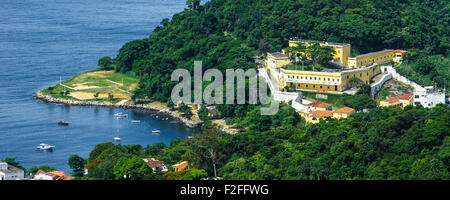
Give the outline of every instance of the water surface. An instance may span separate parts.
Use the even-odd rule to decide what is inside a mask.
[[[185,8],[185,0],[20,0],[2,0],[0,9],[0,159],[15,157],[26,168],[47,164],[63,171],[70,171],[66,161],[70,155],[75,154],[87,158],[91,149],[99,142],[112,142],[115,136],[121,137],[121,144],[140,144],[144,146],[157,142],[169,143],[171,139],[183,138],[194,132],[180,124],[153,117],[149,111],[137,110],[124,110],[120,108],[69,106],[44,103],[31,97],[34,93],[59,81],[60,77],[64,80],[82,72],[94,69],[99,58],[103,56],[115,57],[121,46],[131,40],[147,37],[163,18],[168,18]],[[41,142],[57,146],[53,152],[45,152],[35,149]],[[117,112],[129,113],[129,118],[116,119],[112,116]],[[66,127],[57,125],[58,120],[70,121],[70,125]],[[151,135],[151,129],[161,129],[161,135]],[[132,124],[130,120],[141,120],[140,124]]]

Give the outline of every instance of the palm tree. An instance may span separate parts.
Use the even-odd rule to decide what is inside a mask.
[[[287,48],[286,47],[286,52],[291,55],[290,56],[291,60],[294,60],[296,64],[296,71],[297,69],[297,64],[299,56],[300,54],[300,59],[302,62],[302,71],[303,69],[303,65],[305,60],[307,59],[305,54],[306,54],[307,47],[306,47],[305,43],[299,42],[298,43],[297,41],[296,46],[291,46]]]
[[[300,55],[300,60],[302,64],[302,72],[304,69],[304,62],[308,59],[305,53]]]

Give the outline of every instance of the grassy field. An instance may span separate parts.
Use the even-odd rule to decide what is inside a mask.
[[[136,88],[139,80],[137,78],[131,77],[121,73],[117,73],[113,71],[100,71],[96,70],[73,76],[70,80],[62,81],[62,84],[69,87],[64,87],[58,83],[41,91],[42,93],[50,95],[56,98],[64,98],[76,100],[89,100],[104,101],[117,102],[124,99],[130,99],[133,92]],[[108,98],[110,94],[114,95],[112,99]]]
[[[302,91],[304,97],[315,100],[331,104],[334,106],[332,107],[339,108],[344,107],[344,104],[342,96],[343,95],[337,94],[324,93],[316,92]],[[317,98],[316,95],[319,94],[327,95],[327,99]]]

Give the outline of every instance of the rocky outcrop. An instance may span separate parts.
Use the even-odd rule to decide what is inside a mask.
[[[197,128],[203,125],[203,121],[196,121],[190,120],[184,117],[179,113],[177,111],[173,111],[169,109],[159,106],[152,105],[146,104],[137,104],[126,102],[121,102],[116,104],[114,103],[103,101],[105,102],[95,101],[83,101],[61,98],[56,98],[49,95],[44,94],[39,91],[33,96],[36,98],[49,103],[56,103],[69,105],[86,106],[93,106],[116,107],[120,107],[134,109],[146,109],[155,111],[162,114],[165,114],[177,119],[188,127],[191,128]]]

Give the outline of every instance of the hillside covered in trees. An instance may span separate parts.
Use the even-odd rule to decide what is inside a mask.
[[[408,106],[404,110],[397,108],[373,108],[377,105],[364,93],[347,98],[342,104],[360,109],[371,108],[369,112],[355,114],[348,120],[329,119],[316,124],[306,124],[294,109],[284,103],[275,116],[260,116],[260,105],[223,105],[217,107],[221,114],[245,132],[232,136],[206,126],[202,133],[186,139],[173,141],[169,146],[159,143],[143,147],[136,145],[121,146],[110,143],[97,145],[91,153],[86,166],[90,171],[86,179],[121,179],[126,175],[135,179],[197,179],[219,176],[225,179],[307,179],[312,180],[335,179],[449,179],[450,142],[448,138],[450,125],[450,109],[446,104],[430,109]],[[148,38],[132,41],[123,46],[113,61],[116,71],[135,75],[141,79],[133,98],[146,98],[167,103],[175,82],[170,81],[171,72],[179,67],[193,71],[194,60],[203,60],[203,70],[215,68],[223,71],[230,68],[250,69],[255,67],[254,56],[285,48],[290,37],[351,43],[353,55],[389,48],[418,49],[423,56],[407,55],[408,72],[418,77],[427,74],[426,81],[439,82],[445,86],[448,82],[448,68],[443,63],[438,66],[422,64],[428,61],[434,63],[438,58],[447,59],[449,52],[449,1],[395,0],[391,1],[315,0],[280,1],[262,0],[211,0],[201,6],[197,0],[188,0],[188,8],[169,19],[164,19]],[[184,174],[154,173],[139,159],[145,157],[154,157],[171,165],[184,160],[189,160],[191,170]]]
[[[246,69],[255,67],[252,56],[269,51],[278,51],[286,46],[290,37],[351,43],[353,55],[389,48],[414,49],[419,49],[424,51],[426,55],[433,55],[437,54],[448,56],[450,44],[449,12],[450,8],[448,1],[442,0],[431,1],[415,0],[370,1],[362,0],[304,0],[288,1],[256,0],[212,0],[200,6],[199,1],[187,1],[189,8],[175,15],[170,20],[165,18],[148,38],[132,41],[123,46],[114,60],[117,71],[135,74],[141,78],[139,89],[135,95],[136,99],[147,97],[151,99],[166,102],[170,94],[171,89],[176,83],[170,81],[170,75],[175,68],[183,68],[193,71],[193,60],[203,60],[203,70],[214,68],[222,70],[230,68],[239,68]]]
[[[329,119],[318,124],[305,124],[295,111],[291,113],[292,108],[284,107],[281,114],[270,117],[262,118],[251,115],[244,119],[254,124],[246,133],[233,136],[221,133],[214,129],[205,129],[202,133],[183,140],[173,140],[169,147],[162,143],[157,143],[144,148],[139,145],[131,145],[123,146],[106,143],[99,144],[91,151],[88,164],[89,175],[83,179],[124,179],[122,175],[127,175],[128,179],[166,180],[164,179],[190,180],[218,176],[224,179],[239,180],[302,180],[385,179],[404,180],[450,179],[449,167],[450,149],[449,131],[450,125],[450,108],[445,105],[439,105],[431,109],[408,106],[403,110],[399,108],[376,108],[367,113],[358,113],[348,120]],[[185,160],[189,160],[190,170],[183,172],[153,173],[141,159],[145,157],[154,157],[170,165]]]

